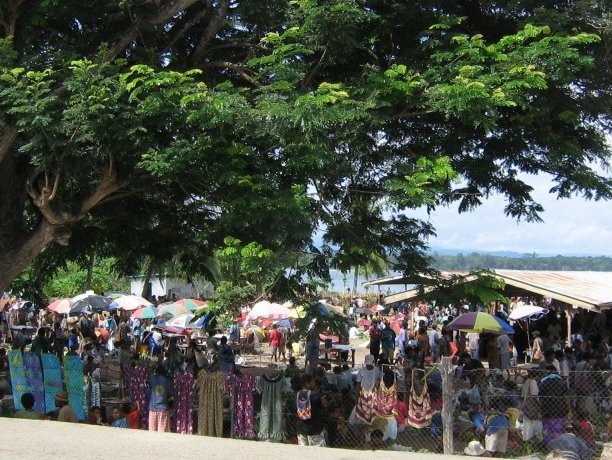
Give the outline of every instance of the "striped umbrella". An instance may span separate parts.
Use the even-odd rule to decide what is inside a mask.
[[[196,299],[188,298],[183,298],[173,303],[180,307],[185,307],[189,312],[194,312],[206,306],[205,302]]]
[[[495,316],[482,312],[469,312],[460,316],[447,325],[446,328],[452,330],[458,330],[466,332],[474,332],[479,333],[488,332],[502,334],[514,334],[514,329],[503,320]]]
[[[146,319],[150,319],[155,318],[158,312],[158,308],[151,306],[147,306],[149,307],[141,307],[136,310],[132,313],[131,318]]]
[[[183,305],[178,305],[173,302],[169,302],[171,303],[166,303],[159,306],[159,309],[157,315],[159,317],[165,316],[166,317],[175,317],[184,314],[190,313],[188,309]]]

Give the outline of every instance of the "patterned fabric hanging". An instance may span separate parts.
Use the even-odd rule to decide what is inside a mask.
[[[254,430],[254,416],[253,393],[256,389],[255,378],[252,374],[242,374],[230,373],[225,380],[225,389],[230,395],[230,402],[234,416],[233,417],[231,436],[235,438],[253,439],[257,436]]]
[[[83,365],[79,355],[73,355],[67,354],[64,359],[64,378],[69,399],[69,404],[76,414],[78,419],[82,421],[86,419],[84,408],[84,393],[83,388],[84,382]]]
[[[148,404],[148,396],[149,392],[148,388],[149,376],[148,369],[144,366],[126,367],[126,376],[128,387],[130,400],[138,405],[140,423],[140,427],[144,428],[148,428],[148,419],[149,415]]]
[[[24,393],[31,392],[32,389],[28,386],[26,379],[26,374],[24,365],[22,352],[19,349],[9,350],[8,356],[11,380],[11,385],[13,392],[13,397],[15,410],[19,410],[23,409],[21,402],[21,397]]]
[[[49,413],[56,410],[55,401],[55,395],[63,391],[62,372],[61,364],[56,354],[42,354],[41,357],[43,372],[45,399],[45,413]]]
[[[23,359],[27,386],[31,388],[31,392],[35,399],[34,410],[41,413],[45,411],[45,400],[43,374],[40,357],[37,353],[28,352],[23,354]]]
[[[391,386],[387,387],[383,378],[378,386],[375,396],[374,405],[374,411],[377,416],[385,418],[394,418],[397,414],[396,408],[397,398],[397,385],[395,377],[394,375]]]
[[[218,372],[210,373],[203,370],[198,373],[197,384],[199,391],[198,422],[198,434],[205,436],[223,437],[223,404],[224,374]]]
[[[426,379],[424,381],[421,394],[418,394],[415,387],[414,376],[414,369],[412,375],[412,385],[408,403],[408,414],[406,418],[407,423],[414,428],[424,428],[430,425],[433,413],[431,406]]]
[[[193,418],[192,414],[193,408],[193,395],[196,385],[196,381],[191,371],[183,372],[177,370],[174,374],[174,390],[175,402],[174,406],[175,414],[176,433],[183,434],[193,434]]]
[[[257,390],[262,396],[260,418],[260,423],[258,437],[261,440],[282,441],[285,435],[285,426],[283,412],[283,393],[290,389],[281,372],[275,377],[262,376],[257,383]]]

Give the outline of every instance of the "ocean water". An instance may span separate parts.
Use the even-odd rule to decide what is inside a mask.
[[[354,280],[354,272],[352,271],[344,274],[338,270],[331,270],[330,273],[331,279],[331,283],[328,287],[329,292],[346,293],[352,291]],[[367,294],[378,294],[378,286],[372,286],[364,287],[363,283],[367,281],[371,281],[380,277],[378,277],[373,275],[367,278],[361,275],[358,278],[357,292]],[[404,285],[393,285],[391,286],[381,286],[380,291],[382,295],[387,295],[392,293],[404,291],[405,289]],[[390,272],[385,276],[395,276],[401,274],[398,272]]]

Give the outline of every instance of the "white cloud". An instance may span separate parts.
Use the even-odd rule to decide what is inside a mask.
[[[516,221],[504,215],[503,210],[505,202],[502,196],[493,196],[473,212],[458,214],[456,205],[446,208],[439,208],[429,217],[423,212],[419,212],[418,217],[428,220],[436,227],[437,237],[429,241],[430,245],[435,247],[487,251],[513,251],[521,253],[558,254],[579,253],[612,255],[612,203],[604,201],[588,201],[578,197],[558,201],[555,196],[548,193],[552,185],[551,176],[542,174],[536,177],[530,176],[527,181],[534,187],[534,198],[544,206],[545,212],[541,215],[545,222],[539,224]]]

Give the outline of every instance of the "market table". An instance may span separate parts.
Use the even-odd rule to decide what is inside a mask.
[[[355,365],[355,349],[350,345],[335,344],[330,348],[325,348],[324,353],[325,351],[325,360],[328,362],[336,362],[340,365],[342,362],[342,353],[346,353],[351,352],[351,364],[354,369]],[[329,353],[336,353],[337,359],[333,360],[329,358]]]

